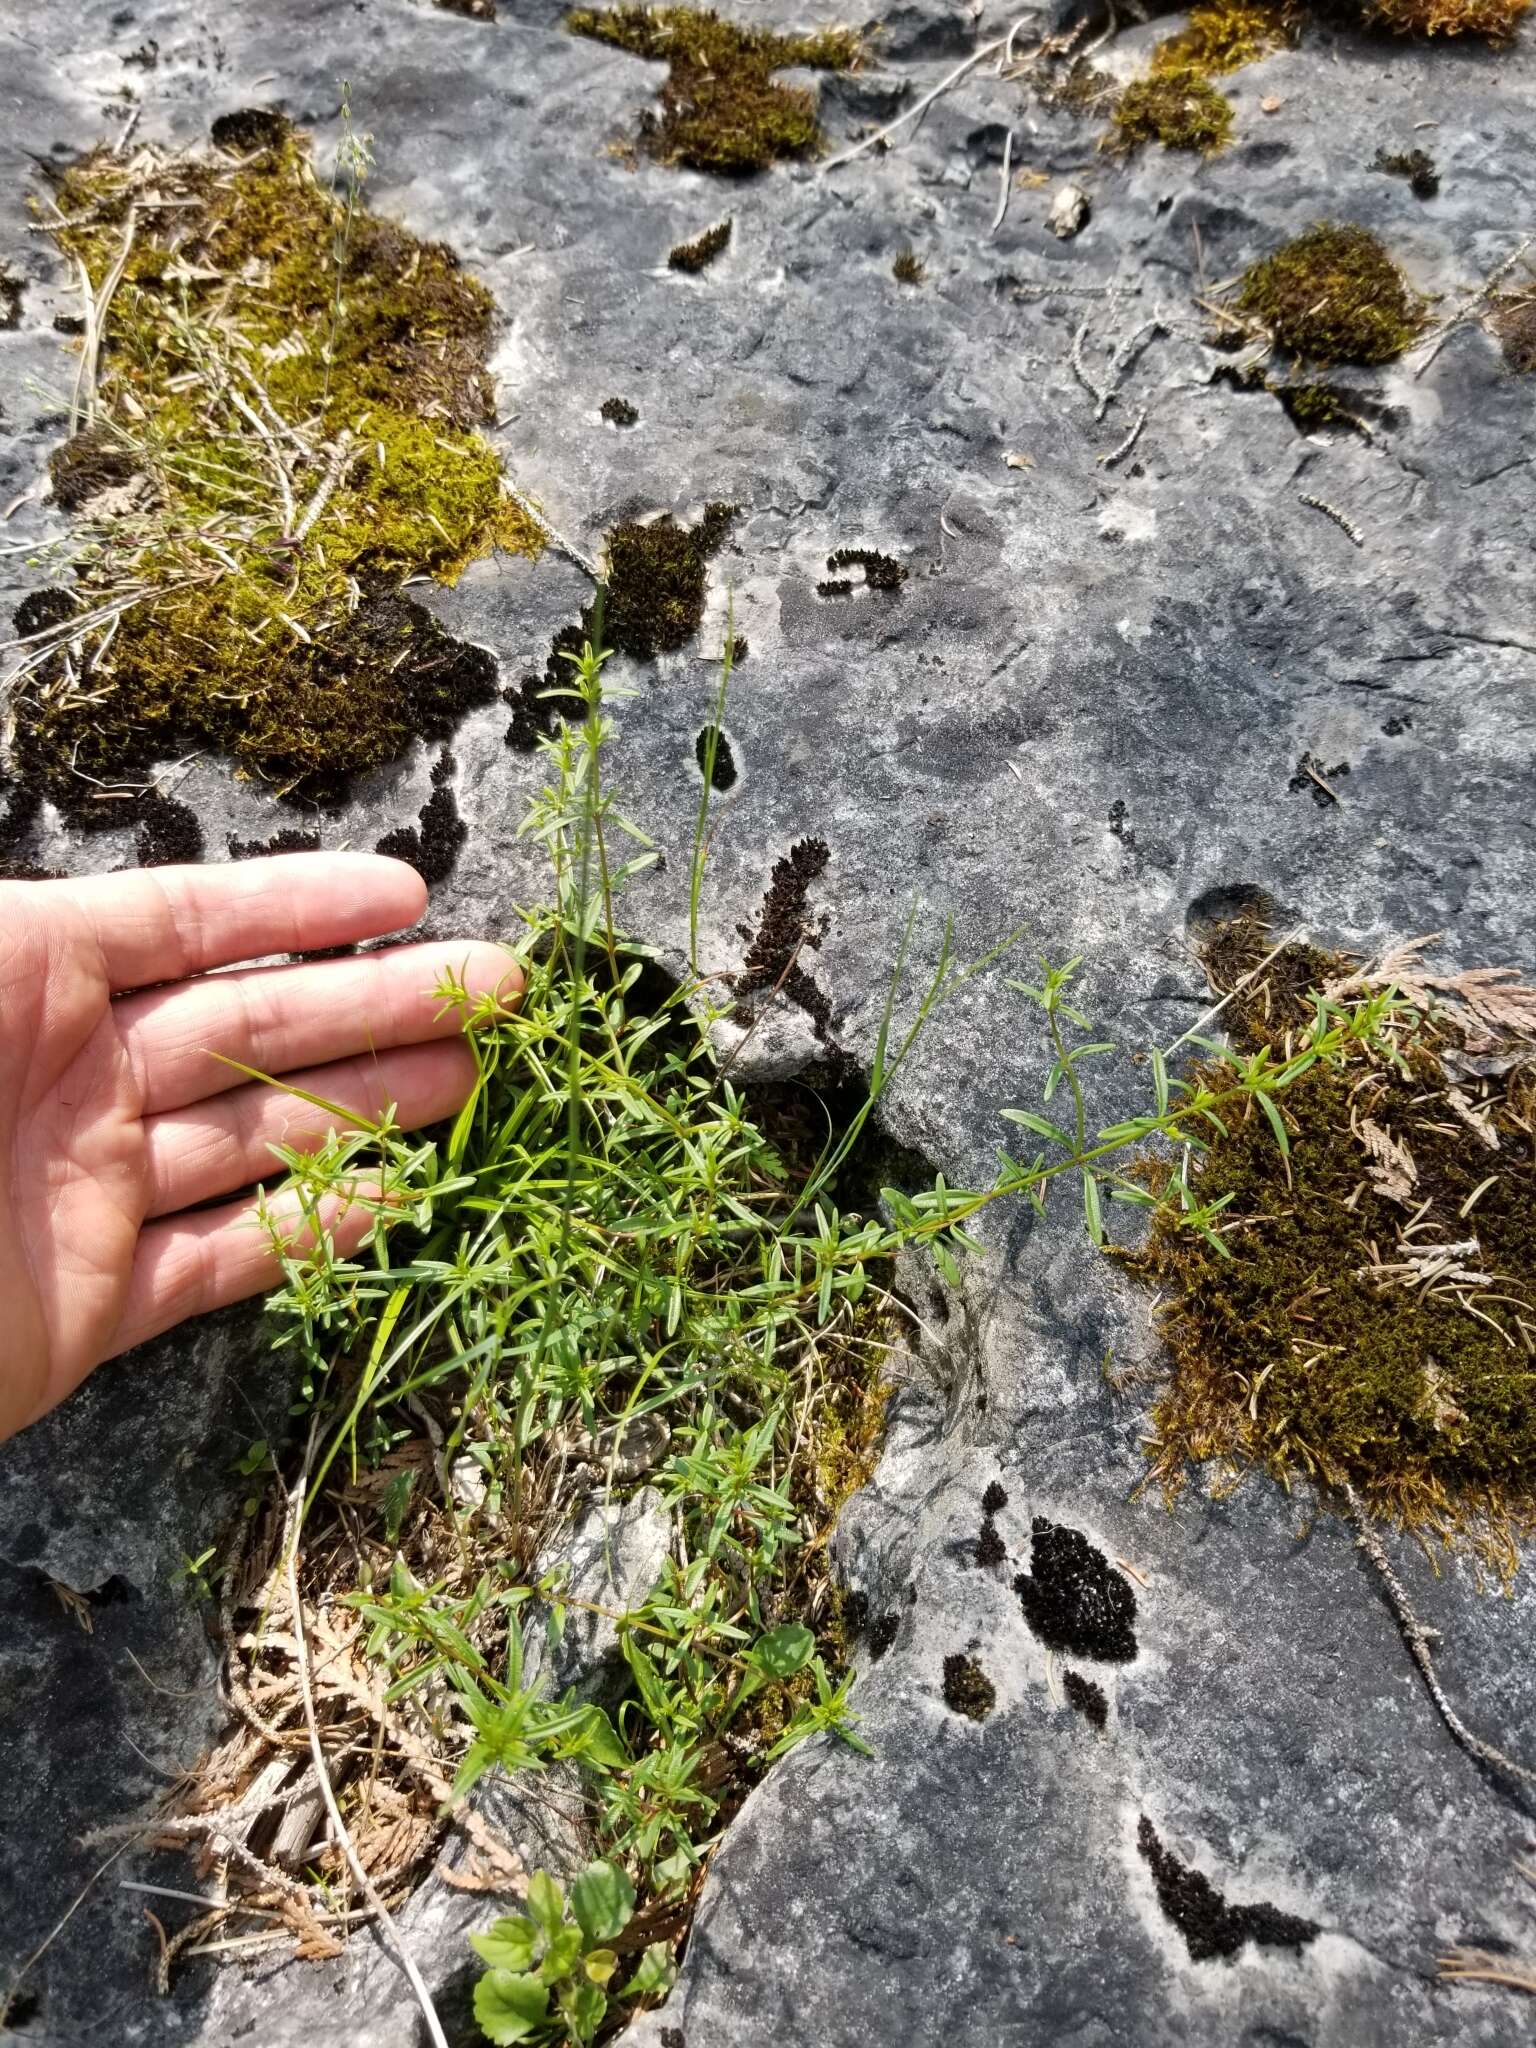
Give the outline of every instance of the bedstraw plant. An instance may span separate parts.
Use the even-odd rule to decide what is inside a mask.
[[[1200,1040],[1207,1062],[1186,1082],[1152,1052],[1153,1104],[1142,1114],[1099,1127],[1091,1112],[1091,1072],[1114,1048],[1093,1036],[1073,996],[1075,960],[1014,985],[1042,1014],[1053,1057],[1041,1107],[1004,1112],[1037,1146],[970,1190],[947,1183],[858,1194],[852,1175],[879,1104],[936,1011],[1005,949],[962,966],[947,924],[913,998],[906,994],[918,912],[910,916],[873,1036],[866,1090],[852,1114],[836,1121],[809,1088],[751,1100],[713,1051],[711,1028],[729,1008],[728,978],[699,962],[699,913],[710,843],[710,777],[704,776],[689,883],[693,968],[678,985],[618,925],[623,887],[656,853],[602,779],[609,722],[599,610],[560,698],[565,715],[542,748],[547,776],[522,829],[547,851],[552,890],[513,946],[526,986],[511,1009],[445,980],[440,999],[461,1013],[477,1070],[473,1093],[450,1128],[425,1137],[345,1116],[323,1153],[284,1158],[307,1209],[351,1189],[378,1217],[364,1250],[283,1257],[284,1283],[271,1302],[311,1417],[306,1555],[366,1560],[342,1602],[360,1618],[383,1712],[427,1729],[458,1803],[490,1769],[537,1774],[558,1763],[580,1774],[595,1852],[639,1901],[632,1929],[671,1941],[684,1929],[712,1844],[766,1764],[817,1733],[864,1750],[851,1700],[848,1629],[826,1557],[829,1534],[847,1495],[873,1471],[883,1402],[882,1366],[901,1307],[889,1290],[895,1254],[924,1248],[949,1283],[979,1244],[968,1228],[994,1201],[1023,1197],[1042,1211],[1057,1180],[1073,1183],[1093,1242],[1104,1243],[1106,1200],[1154,1205],[1221,1251],[1218,1198],[1201,1201],[1184,1166],[1154,1196],[1133,1163],[1154,1142],[1186,1161],[1235,1114],[1258,1113],[1287,1145],[1275,1099],[1305,1074],[1384,1038],[1396,1011],[1390,990],[1348,1005],[1323,1002],[1283,1056],[1265,1048],[1237,1059]],[[671,1549],[656,1583],[631,1607],[608,1611],[630,1690],[613,1713],[576,1695],[550,1699],[530,1669],[539,1630],[558,1642],[575,1601],[558,1562],[560,1534],[597,1491],[614,1496],[641,1483],[655,1486],[671,1517]],[[543,1907],[491,1942],[482,2016],[495,2040],[590,2040],[615,1996],[538,1878]],[[659,1975],[626,1975],[622,1998],[662,1988]],[[346,1541],[323,1533],[345,1492]],[[723,717],[729,650],[714,719]]]

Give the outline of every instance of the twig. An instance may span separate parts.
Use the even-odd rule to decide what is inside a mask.
[[[1039,10],[1033,7],[1017,20],[1006,34],[985,44],[955,67],[932,89],[894,119],[840,155],[824,162],[818,175],[824,176],[848,163],[885,140],[909,121],[918,121],[929,106],[972,70],[996,52],[1010,49],[1017,30]]]
[[[1119,24],[1113,0],[1108,0],[1107,23],[1102,33],[1091,43],[1085,46],[1078,60],[1083,65],[1117,34]]]
[[[1099,464],[1106,467],[1113,467],[1129,453],[1136,443],[1145,425],[1148,415],[1148,408],[1142,405],[1127,435],[1114,449],[1098,458]]]
[[[80,412],[79,398],[84,393],[84,418],[87,425],[95,418],[95,389],[106,316],[112,299],[121,281],[134,242],[136,229],[136,207],[130,203],[125,218],[122,246],[98,293],[92,302],[83,264],[79,265],[87,294],[87,324],[71,416],[72,431],[78,431]]]
[[[338,482],[352,443],[350,429],[343,428],[339,434],[320,482],[298,523],[286,537],[295,542],[303,542],[321,515]]]
[[[1082,348],[1090,327],[1090,317],[1083,321],[1076,332],[1071,345],[1070,358],[1073,370],[1083,389],[1095,400],[1097,408],[1095,418],[1101,417],[1112,393],[1095,385],[1090,378],[1082,356]]]
[[[1463,302],[1439,328],[1421,338],[1414,348],[1429,347],[1430,352],[1416,368],[1414,374],[1416,382],[1430,368],[1452,333],[1491,298],[1497,285],[1502,282],[1531,245],[1532,237],[1528,236],[1507,257],[1500,262],[1471,296]]]
[[[989,239],[995,234],[1005,218],[1010,196],[1010,179],[1013,132],[1010,126],[1006,134],[1002,160],[999,196],[996,210],[988,231]]]
[[[1306,493],[1298,493],[1299,503],[1321,512],[1340,528],[1357,548],[1364,549],[1365,539],[1361,529],[1344,513],[1336,507],[1316,496]]]
[[[504,476],[501,483],[502,489],[524,515],[530,519],[553,545],[585,573],[596,584],[603,580],[597,565],[559,532],[542,512]]]
[[[1453,1737],[1473,1758],[1525,1785],[1536,1788],[1536,1771],[1518,1762],[1471,1731],[1452,1706],[1439,1681],[1430,1649],[1431,1632],[1418,1618],[1355,1488],[1346,1481],[1342,1489],[1355,1525],[1357,1544],[1379,1573],[1400,1630],[1437,1709]]]
[[[395,1949],[419,2005],[434,2048],[448,2048],[446,2037],[426,1984],[395,1923],[360,1858],[335,1797],[316,1718],[306,1626],[297,1580],[297,1557],[308,1478],[308,1457],[290,1496],[284,1572],[292,1612],[298,1669],[311,1752],[321,1791],[336,1839],[362,1892]]]

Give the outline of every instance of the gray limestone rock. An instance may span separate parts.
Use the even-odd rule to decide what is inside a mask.
[[[370,203],[458,249],[499,302],[497,443],[510,473],[587,554],[618,517],[740,502],[697,642],[652,664],[617,664],[615,776],[667,862],[630,891],[623,921],[675,965],[687,951],[686,872],[727,607],[750,645],[727,712],[739,779],[715,814],[701,964],[734,971],[775,861],[811,833],[832,849],[810,899],[828,925],[808,968],[842,1053],[867,1064],[912,898],[922,900],[904,1007],[950,915],[970,957],[1018,927],[1029,951],[1082,956],[1087,1008],[1127,1048],[1176,1039],[1207,1002],[1189,939],[1210,916],[1262,892],[1290,922],[1347,947],[1441,929],[1462,963],[1535,958],[1533,394],[1474,321],[1437,353],[1342,378],[1370,431],[1302,435],[1270,393],[1235,387],[1192,299],[1325,214],[1376,228],[1420,290],[1454,306],[1512,252],[1536,213],[1536,54],[1309,35],[1227,80],[1236,138],[1222,155],[1099,159],[1095,118],[1041,105],[982,65],[894,146],[825,175],[799,164],[732,187],[613,154],[655,92],[656,68],[562,32],[554,0],[503,0],[494,23],[407,0],[283,0],[227,11],[184,0],[13,11],[5,42],[10,194],[0,212],[0,258],[21,281],[18,323],[0,332],[0,493],[18,541],[58,530],[43,482],[73,364],[52,324],[70,281],[21,209],[29,169],[97,143],[134,100],[144,138],[188,142],[230,108],[275,103],[332,146],[342,77],[378,157]],[[1146,1303],[1062,1215],[997,1217],[959,1295],[910,1284],[924,1323],[877,1480],[845,1516],[838,1554],[873,1615],[855,1699],[875,1761],[828,1742],[797,1751],[753,1794],[716,1858],[676,1992],[634,2038],[677,2048],[827,2048],[855,2042],[1344,2048],[1515,2043],[1530,2025],[1511,1993],[1439,1981],[1436,1958],[1454,1943],[1531,1945],[1531,1917],[1513,1869],[1533,1816],[1451,1742],[1346,1531],[1254,1478],[1225,1498],[1195,1486],[1170,1513],[1141,1492],[1147,1391],[1111,1394],[1102,1360],[1155,1363]],[[216,1726],[210,1650],[177,1575],[239,1498],[228,1468],[252,1437],[279,1434],[287,1381],[254,1317],[227,1316],[120,1362],[0,1456],[0,1723],[12,1786],[0,1888],[4,1962],[36,1950],[102,1860],[77,1842],[89,1826],[143,1813]],[[365,1937],[337,1965],[196,1961],[157,1999],[141,1899],[115,1888],[128,1870],[186,1886],[185,1862],[125,1860],[103,1875],[27,1977],[15,2022],[21,2042],[409,2048],[418,2027],[394,1965]],[[887,1132],[957,1182],[988,1173],[1006,1105],[1036,1101],[1048,1055],[1002,968],[971,983],[924,1039],[886,1103]],[[1536,1725],[1530,1574],[1506,1598],[1394,1541],[1393,1559],[1441,1642],[1445,1682],[1479,1729],[1518,1749]],[[504,932],[542,881],[518,823],[541,767],[505,745],[504,709],[473,713],[454,742],[467,843],[430,912],[440,932]],[[1014,1592],[1036,1516],[1079,1535],[1136,1589],[1135,1658],[1081,1666],[1106,1695],[1102,1733],[1065,1700],[1066,1657],[1047,1651]],[[555,554],[486,562],[422,601],[517,680],[586,600],[580,570]],[[900,111],[990,32],[940,0],[903,0],[865,73],[818,83],[835,145]],[[436,753],[374,775],[339,815],[295,818],[203,756],[177,786],[217,848],[294,821],[356,846],[417,817]],[[1236,1909],[1266,1905],[1316,1924],[1310,1941],[1197,1958],[1160,1901],[1140,1824]],[[466,1929],[491,1917],[485,1899],[429,1887],[406,1925],[460,2039],[468,2040]],[[909,569],[900,591],[818,596],[829,553],[879,548]],[[123,834],[76,844],[46,817],[26,857],[83,871],[133,857]],[[1442,178],[1430,201],[1372,165],[1427,127]],[[1046,221],[1050,189],[1093,172],[1093,230],[1059,242]],[[976,1661],[997,1697],[979,1724],[944,1706],[944,1658]],[[730,211],[730,247],[697,278],[667,270],[666,252]],[[1000,1479],[1005,1567],[974,1564],[982,1492]],[[1008,129],[1016,168],[1040,171],[989,236]],[[1160,29],[1132,27],[1094,60],[1128,75]],[[777,1072],[818,1045],[800,1020],[763,1038]],[[1106,1120],[1141,1100],[1126,1061],[1101,1075]],[[838,10],[771,0],[752,19],[828,21]],[[1325,763],[1337,804],[1294,782],[1303,754]],[[619,390],[641,415],[621,434],[597,410]],[[918,288],[889,275],[907,245],[927,268]],[[1360,545],[1302,499],[1323,498],[1359,528]],[[92,1632],[48,1588],[86,1595]]]

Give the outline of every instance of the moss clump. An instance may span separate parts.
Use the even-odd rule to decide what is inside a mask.
[[[1108,1700],[1103,1688],[1096,1682],[1069,1668],[1063,1675],[1063,1690],[1068,1704],[1085,1718],[1096,1731],[1102,1732],[1107,1725],[1108,1713]]]
[[[841,548],[828,555],[826,567],[830,570],[858,567],[864,569],[865,587],[891,593],[898,591],[909,575],[906,567],[891,557],[878,551],[858,548]]]
[[[1112,146],[1131,150],[1153,140],[1168,148],[1212,154],[1224,146],[1230,136],[1233,120],[1233,105],[1201,76],[1185,71],[1150,76],[1127,84],[1114,108]]]
[[[637,408],[629,401],[621,397],[609,397],[599,407],[601,419],[620,428],[628,428],[637,424],[640,416]]]
[[[673,247],[668,254],[668,268],[687,273],[699,273],[714,262],[730,241],[733,223],[728,217],[693,240]]]
[[[1283,1156],[1265,1119],[1254,1113],[1212,1133],[1194,1182],[1201,1202],[1229,1197],[1221,1222],[1226,1257],[1161,1213],[1133,1266],[1163,1293],[1160,1323],[1174,1366],[1156,1413],[1156,1470],[1174,1493],[1193,1462],[1217,1460],[1231,1478],[1257,1465],[1287,1485],[1299,1479],[1353,1487],[1372,1511],[1450,1540],[1473,1530],[1485,1553],[1511,1559],[1511,1535],[1536,1523],[1536,1166],[1531,1147],[1532,1071],[1513,1042],[1514,1064],[1503,1080],[1450,1083],[1441,1056],[1457,1035],[1445,1021],[1420,1024],[1399,1040],[1400,1065],[1357,1048],[1339,1067],[1317,1065],[1278,1098],[1291,1149]],[[1347,974],[1347,962],[1303,948],[1288,948],[1227,1007],[1228,1027],[1244,1049],[1283,1044],[1313,1009],[1307,992]],[[1269,937],[1258,920],[1244,919],[1220,935],[1207,960],[1215,985],[1227,988],[1262,961]],[[1438,1278],[1422,1270],[1435,1245],[1460,1247]]]
[[[1081,1532],[1037,1516],[1032,1521],[1031,1571],[1017,1576],[1012,1584],[1031,1630],[1051,1651],[1109,1662],[1130,1662],[1138,1654],[1134,1626],[1138,1605],[1131,1585]]]
[[[729,504],[708,504],[696,528],[689,529],[668,515],[646,523],[624,521],[607,534],[607,589],[602,633],[607,647],[643,659],[683,647],[701,623],[706,592],[708,559],[719,550],[739,509]]]
[[[31,782],[90,824],[123,816],[101,793],[182,747],[213,745],[245,772],[306,796],[338,796],[351,776],[396,757],[415,731],[440,738],[469,704],[489,695],[484,656],[456,647],[419,607],[394,594],[403,577],[425,573],[447,582],[494,544],[537,553],[540,536],[503,492],[496,453],[472,429],[490,415],[491,298],[446,249],[342,204],[314,178],[305,144],[280,115],[259,108],[220,118],[214,150],[86,157],[56,187],[57,239],[97,286],[122,261],[100,356],[93,426],[54,457],[55,492],[81,510],[71,617],[50,624],[70,641],[67,660],[42,648],[18,696],[16,761]]]
[[[1231,73],[1295,41],[1295,27],[1287,12],[1247,0],[1216,0],[1216,4],[1192,8],[1185,29],[1159,43],[1152,54],[1151,70],[1158,75],[1192,74],[1204,78]]]
[[[810,93],[775,83],[774,73],[792,67],[845,71],[857,64],[861,46],[856,32],[837,28],[792,36],[728,22],[712,11],[687,8],[626,6],[607,10],[576,9],[565,18],[568,29],[643,57],[668,62],[669,72],[660,90],[661,113],[642,117],[641,143],[657,160],[710,172],[739,175],[759,171],[775,160],[803,157],[818,150],[823,139]]]
[[[1144,1815],[1138,1820],[1138,1851],[1149,1866],[1160,1908],[1182,1935],[1192,1961],[1235,1958],[1247,1943],[1300,1951],[1322,1931],[1317,1924],[1265,1903],[1231,1905],[1203,1873],[1185,1864],[1164,1846],[1150,1820]]]
[[[1376,236],[1359,225],[1321,222],[1251,267],[1243,280],[1235,305],[1268,328],[1277,344],[1298,357],[1319,363],[1377,364],[1397,357],[1417,338],[1425,324],[1424,306]]]
[[[1437,196],[1440,186],[1440,178],[1433,159],[1423,149],[1416,149],[1404,152],[1389,152],[1384,149],[1378,151],[1372,167],[1379,171],[1407,179],[1414,195],[1422,200]]]
[[[946,1656],[943,1667],[943,1695],[945,1703],[952,1711],[977,1722],[985,1720],[994,1709],[996,1701],[995,1688],[978,1663],[971,1657],[959,1652]]]
[[[1471,35],[1497,45],[1509,42],[1532,0],[1367,0],[1361,13],[1365,26],[1399,34],[1453,37]]]
[[[921,285],[926,276],[926,267],[909,246],[899,251],[892,264],[892,276],[898,283],[911,286]]]

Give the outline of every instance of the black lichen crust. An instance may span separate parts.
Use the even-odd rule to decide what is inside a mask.
[[[418,813],[418,825],[394,829],[379,839],[375,849],[378,853],[403,860],[416,869],[430,887],[448,879],[469,832],[460,815],[451,783],[455,765],[453,754],[445,747],[432,771],[433,792]]]
[[[136,819],[140,826],[136,852],[138,866],[155,867],[200,862],[205,850],[204,834],[196,814],[186,805],[156,793],[150,793],[136,808]]]
[[[288,827],[279,830],[265,840],[242,840],[232,835],[227,838],[227,847],[232,860],[242,860],[294,853],[320,851],[321,839],[317,832]]]
[[[1289,1948],[1298,1954],[1321,1931],[1316,1923],[1265,1904],[1231,1906],[1203,1874],[1187,1866],[1165,1848],[1150,1820],[1142,1815],[1138,1824],[1138,1850],[1149,1865],[1160,1908],[1183,1936],[1191,1960],[1234,1959],[1247,1941],[1259,1946]]]
[[[996,1702],[995,1688],[974,1659],[961,1652],[955,1652],[945,1657],[943,1668],[943,1699],[951,1710],[977,1722],[983,1721],[992,1712]]]
[[[892,1611],[878,1616],[870,1626],[868,1634],[868,1643],[872,1659],[879,1660],[893,1645],[900,1628],[900,1615]]]
[[[865,573],[865,587],[895,593],[907,579],[908,570],[891,557],[874,550],[843,548],[835,551],[827,557],[827,570],[835,571],[851,567],[862,567]]]
[[[1086,1718],[1096,1730],[1102,1731],[1107,1724],[1108,1700],[1103,1688],[1095,1681],[1069,1668],[1063,1675],[1063,1687],[1066,1699],[1071,1707]]]
[[[1032,1524],[1031,1574],[1018,1574],[1013,1583],[1029,1626],[1046,1647],[1059,1653],[1106,1662],[1128,1662],[1138,1654],[1135,1634],[1136,1596],[1128,1582],[1081,1532],[1036,1516]]]
[[[696,757],[701,774],[710,773],[712,789],[723,794],[734,787],[739,777],[733,750],[726,735],[717,728],[710,726],[704,728],[697,736],[695,747]],[[712,772],[709,757],[711,737],[714,745]]]

